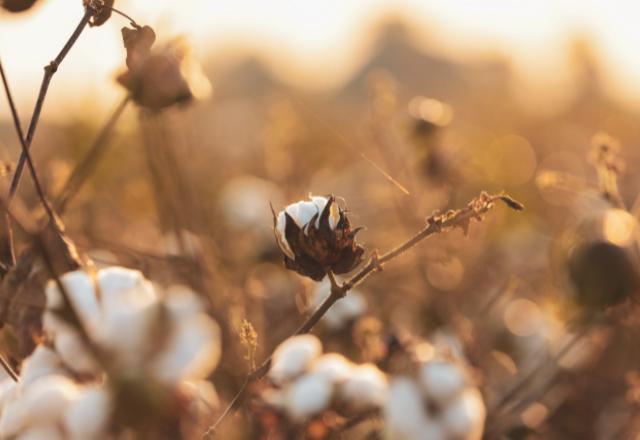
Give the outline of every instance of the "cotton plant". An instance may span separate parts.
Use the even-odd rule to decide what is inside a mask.
[[[119,267],[111,267],[91,273],[83,270],[67,273],[60,278],[60,286],[51,281],[46,288],[47,305],[43,318],[44,341],[22,364],[18,383],[7,377],[0,386],[0,438],[104,438],[119,428],[123,409],[134,408],[136,404],[150,402],[151,408],[165,405],[172,408],[177,400],[182,402],[173,417],[210,417],[217,404],[217,397],[212,385],[205,380],[215,367],[220,355],[220,336],[218,326],[206,313],[196,294],[185,287],[175,286],[162,290],[146,279],[140,272]],[[65,307],[65,295],[79,321],[75,325],[68,318],[69,309]],[[140,414],[127,414],[123,417],[143,418]],[[165,395],[166,401],[157,401]]]
[[[322,345],[319,339],[312,335],[298,335],[286,340],[276,348],[273,356],[272,365],[267,377],[272,385],[263,391],[261,396],[264,403],[270,408],[278,412],[289,422],[295,425],[303,424],[329,410],[352,414],[382,408],[387,394],[387,376],[373,364],[354,364],[339,353],[322,353]]]
[[[466,365],[461,357],[453,355],[449,352],[436,354],[420,361],[413,375],[399,376],[391,380],[388,396],[384,408],[384,428],[385,438],[396,440],[478,440],[482,438],[486,414],[486,409],[481,393],[472,381]]]

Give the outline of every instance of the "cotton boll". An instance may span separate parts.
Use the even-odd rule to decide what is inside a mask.
[[[334,353],[325,354],[315,360],[312,365],[310,370],[311,374],[317,374],[325,376],[330,382],[334,384],[343,382],[351,376],[354,368],[353,364],[340,354]]]
[[[457,366],[451,363],[443,361],[432,361],[422,365],[420,369],[420,380],[428,397],[432,399],[439,404],[443,405],[464,390],[465,382],[465,377]]]
[[[12,401],[15,397],[18,390],[18,385],[13,379],[9,378],[3,380],[0,384],[0,412],[3,407]]]
[[[69,438],[79,440],[83,439],[100,438],[108,424],[112,409],[110,396],[107,390],[101,387],[88,387],[81,390],[80,394],[64,413],[64,425]]]
[[[311,363],[315,359],[322,353],[322,346],[320,341],[316,336],[306,334],[290,337],[279,345],[274,352],[272,358],[272,365],[268,375],[273,382],[279,385],[291,380],[303,373]]]
[[[145,347],[148,346],[152,331],[160,312],[159,304],[154,296],[149,295],[138,289],[133,289],[126,295],[121,295],[117,301],[113,298],[103,301],[103,319],[101,324],[99,340],[101,344],[117,355],[118,361],[123,368],[134,368],[144,360]]]
[[[333,394],[333,385],[327,376],[320,374],[308,374],[301,377],[287,387],[286,392],[285,410],[291,419],[296,421],[301,422],[315,415],[319,414],[328,408]]]
[[[22,386],[26,386],[38,379],[44,376],[58,374],[64,374],[64,369],[62,361],[56,352],[43,345],[39,345],[30,356],[23,363],[20,380]]]
[[[117,300],[124,296],[128,296],[132,295],[139,298],[144,298],[151,299],[156,298],[156,294],[150,282],[144,278],[141,272],[117,266],[113,266],[99,271],[97,277],[98,284],[100,288],[101,300],[107,304],[112,300]]]
[[[192,290],[185,286],[179,285],[174,285],[167,288],[165,292],[164,303],[167,309],[174,318],[185,318],[204,311],[204,307],[202,302]]]
[[[388,386],[387,379],[383,372],[378,369],[375,365],[368,363],[355,366],[346,381],[339,386],[339,393],[342,400],[351,407],[358,410],[380,407],[384,404],[387,396]]]
[[[11,438],[21,431],[27,424],[30,417],[29,410],[21,399],[12,399],[3,406],[1,415],[0,416],[0,438]]]
[[[480,440],[482,437],[486,412],[485,406],[482,397],[477,389],[469,388],[462,393],[462,395],[449,405],[447,407],[442,417],[446,432],[451,436],[457,439],[466,440]]]
[[[99,309],[95,293],[94,285],[94,281],[85,271],[77,270],[78,271],[69,272],[61,276],[60,280],[74,307],[77,313],[83,318],[83,322],[91,322],[99,316]],[[54,310],[62,308],[64,304],[62,295],[54,281],[50,281],[47,285],[45,291],[47,302],[47,309]]]
[[[400,378],[393,381],[389,389],[389,394],[384,406],[385,438],[392,440],[445,440],[443,429],[438,422],[427,417],[419,386],[407,378]]]
[[[98,365],[75,331],[66,328],[55,335],[54,342],[54,347],[65,365],[73,371],[79,374],[94,374],[100,371]]]
[[[175,382],[181,379],[198,379],[206,377],[216,366],[220,355],[220,331],[216,323],[208,315],[201,314],[190,318],[177,321],[173,324],[172,332],[165,349],[155,358],[153,371],[159,379],[171,383]]]
[[[69,403],[78,396],[78,389],[75,383],[65,376],[55,375],[44,377],[35,382],[25,389],[21,400],[23,400],[25,409],[30,416],[30,422],[42,425],[56,422],[66,409]],[[31,416],[37,414],[37,418]]]
[[[47,425],[45,426],[37,426],[31,427],[17,437],[17,440],[62,440],[65,438],[60,431],[55,425]]]

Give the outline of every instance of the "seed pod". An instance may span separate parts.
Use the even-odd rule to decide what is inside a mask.
[[[317,281],[322,280],[328,271],[338,274],[349,272],[361,262],[364,251],[363,247],[356,243],[355,236],[361,228],[351,229],[350,223],[343,209],[337,206],[333,196],[325,197],[316,196],[307,201],[302,201],[289,205],[276,216],[274,215],[274,231],[277,243],[284,254],[285,267]]]

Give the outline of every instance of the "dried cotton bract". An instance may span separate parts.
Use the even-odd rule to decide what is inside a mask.
[[[286,267],[308,277],[318,281],[322,280],[329,270],[337,274],[349,272],[361,262],[364,250],[355,240],[355,236],[361,228],[352,229],[344,210],[336,205],[334,197],[311,196],[309,201],[301,201],[289,205],[274,218],[274,230],[277,242],[283,253]]]
[[[155,34],[150,27],[147,26],[135,29],[123,28],[122,33],[125,46],[127,50],[127,63],[128,71],[118,76],[117,81],[129,91],[134,101],[139,105],[150,110],[159,110],[177,104],[189,102],[193,99],[205,99],[211,92],[211,86],[198,63],[193,57],[189,48],[183,40],[179,39],[174,40],[160,48],[151,49],[155,41]]]

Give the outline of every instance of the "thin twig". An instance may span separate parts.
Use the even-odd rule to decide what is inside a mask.
[[[0,363],[6,372],[16,383],[19,382],[19,377],[9,364],[7,360],[1,355],[0,356]]]
[[[415,235],[395,248],[382,255],[374,251],[371,256],[368,263],[344,283],[339,285],[330,271],[328,276],[332,286],[330,294],[313,314],[306,319],[303,323],[293,334],[296,335],[308,333],[320,320],[329,309],[350,290],[362,282],[370,275],[375,272],[381,271],[384,264],[398,257],[431,235],[455,227],[461,227],[467,230],[470,220],[478,220],[493,207],[496,201],[501,201],[511,208],[519,211],[524,209],[523,205],[505,194],[491,195],[484,192],[474,199],[465,208],[431,215],[427,220],[427,225]],[[218,419],[203,433],[203,438],[210,438],[214,436],[220,424],[229,413],[239,405],[249,384],[264,377],[270,369],[272,359],[270,355],[258,368],[249,374],[228,406]]]
[[[74,45],[94,14],[96,12],[88,5],[82,18],[71,36],[67,41],[57,57],[44,68],[44,75],[34,109],[29,127],[27,133],[26,138],[23,138],[26,146],[26,150],[29,150],[39,122],[40,116],[48,90],[51,80],[66,56]],[[17,190],[27,157],[25,149],[23,150],[20,157],[11,183],[9,195],[9,203]]]
[[[52,222],[55,222],[55,215],[41,185],[34,166],[32,158],[24,137],[19,117],[9,86],[8,82],[1,60],[0,61],[0,74],[2,78],[3,85],[9,105],[17,135],[19,137],[22,150],[22,153],[26,159],[38,195],[44,207]]]
[[[60,194],[55,202],[56,209],[61,214],[66,208],[71,199],[77,194],[86,180],[95,169],[96,165],[104,156],[107,151],[109,136],[126,108],[131,98],[128,94],[118,105],[101,130],[95,140],[82,160],[74,169],[66,181]]]

